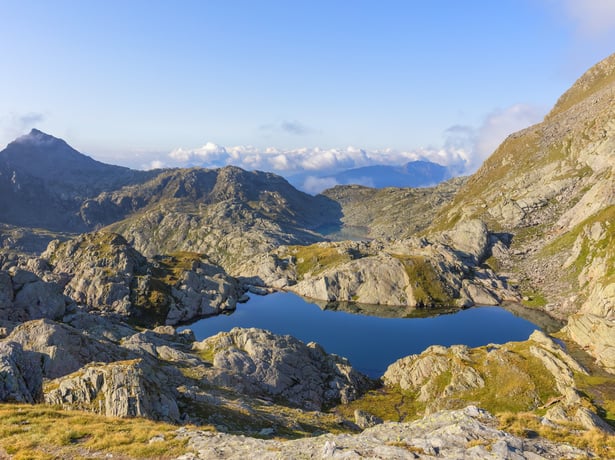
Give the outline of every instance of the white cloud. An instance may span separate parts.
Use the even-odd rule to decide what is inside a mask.
[[[615,1],[611,0],[565,0],[564,3],[565,14],[576,23],[579,30],[583,35],[598,38],[604,34],[615,31]]]
[[[160,160],[154,160],[149,163],[145,165],[143,165],[142,169],[146,170],[161,169],[165,168],[166,166],[164,162]]]
[[[326,189],[333,187],[339,183],[333,178],[321,178],[314,176],[308,176],[305,180],[300,188],[304,191],[311,194],[317,194],[321,192]]]
[[[519,104],[489,113],[480,127],[462,126],[453,126],[446,131],[444,145],[439,148],[418,148],[410,150],[384,149],[367,150],[351,146],[344,148],[314,148],[280,149],[271,147],[262,149],[252,146],[221,146],[209,141],[201,147],[193,149],[177,148],[168,155],[167,166],[198,166],[210,168],[234,165],[250,170],[260,170],[271,171],[287,175],[308,171],[312,173],[306,180],[303,189],[308,190],[319,190],[336,184],[332,182],[323,182],[322,176],[333,174],[342,170],[374,165],[401,165],[411,161],[426,160],[448,167],[456,174],[467,174],[475,171],[509,134],[533,124],[542,118],[544,112],[527,105]]]
[[[497,148],[509,135],[538,122],[544,117],[544,111],[532,106],[521,104],[517,104],[506,108],[495,110],[486,116],[481,126],[477,128],[459,125],[453,126],[446,131],[445,152],[457,151],[460,160],[453,165],[464,165],[463,170],[454,169],[455,172],[468,174],[474,172]]]
[[[535,107],[522,104],[517,104],[502,110],[497,110],[488,115],[483,124],[478,131],[475,148],[474,147],[473,163],[479,166],[486,158],[492,154],[495,150],[504,140],[510,134],[525,128],[540,121],[543,117],[544,113]]]
[[[22,135],[27,133],[30,129],[36,127],[45,121],[45,117],[42,113],[32,112],[26,113],[11,113],[6,116],[0,117],[0,146],[9,142]]]
[[[326,172],[331,173],[341,170],[379,164],[398,165],[417,160],[428,160],[444,165],[463,163],[467,162],[468,153],[461,148],[456,147],[437,149],[418,149],[410,151],[403,151],[391,149],[373,150],[366,150],[351,146],[340,149],[304,148],[283,150],[274,148],[259,149],[253,146],[241,146],[225,147],[209,142],[203,146],[195,149],[177,148],[170,153],[168,162],[174,166],[188,166],[219,167],[232,164],[247,169],[256,169],[280,172],[291,174],[302,171]]]

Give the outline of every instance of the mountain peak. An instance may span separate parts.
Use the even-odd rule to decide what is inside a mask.
[[[17,138],[12,142],[8,145],[15,144],[24,144],[34,146],[43,146],[48,147],[53,145],[71,147],[63,140],[55,137],[40,130],[33,128],[29,133],[21,136]]]

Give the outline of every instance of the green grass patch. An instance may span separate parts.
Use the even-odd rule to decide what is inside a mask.
[[[453,294],[448,292],[446,283],[442,281],[428,259],[422,256],[413,256],[392,254],[391,255],[401,261],[404,266],[414,297],[417,306],[448,305],[452,305],[454,302]]]
[[[335,408],[335,412],[348,419],[354,420],[354,411],[358,409],[368,412],[384,420],[398,422],[414,420],[420,417],[423,413],[425,406],[424,404],[416,400],[416,394],[410,392],[404,391],[397,387],[383,387],[366,393],[360,398],[345,405],[340,405]]]
[[[528,307],[535,308],[539,308],[544,307],[547,303],[547,299],[540,291],[532,290],[533,291],[523,292],[524,295],[524,300],[522,300],[522,304]]]
[[[352,258],[350,254],[341,250],[336,246],[317,244],[306,246],[289,246],[287,254],[281,256],[282,258],[292,254],[296,261],[297,278],[301,281],[307,274],[316,275],[327,269],[349,262]]]

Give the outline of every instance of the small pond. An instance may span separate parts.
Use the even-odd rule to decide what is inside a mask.
[[[380,377],[391,363],[404,356],[419,353],[434,344],[444,345],[463,344],[473,347],[494,343],[526,340],[538,326],[500,307],[479,307],[426,317],[426,314],[438,314],[433,310],[402,310],[405,317],[382,317],[399,307],[369,307],[365,309],[349,306],[344,307],[347,311],[319,307],[292,293],[280,292],[264,296],[252,296],[248,302],[238,305],[235,312],[202,319],[186,327],[193,330],[199,341],[222,331],[229,331],[234,327],[255,327],[269,330],[277,334],[289,334],[305,342],[316,341],[328,352],[347,357],[355,368],[373,377]]]

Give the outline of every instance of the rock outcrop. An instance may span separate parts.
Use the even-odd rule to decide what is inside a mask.
[[[552,339],[542,332],[535,330],[527,341],[475,348],[457,345],[450,347],[432,346],[420,354],[403,358],[390,365],[383,376],[383,382],[387,387],[398,388],[410,395],[429,413],[444,409],[455,409],[472,402],[498,412],[505,410],[516,412],[548,408],[544,417],[545,423],[582,425],[586,429],[596,429],[611,434],[613,429],[600,419],[588,398],[582,396],[582,392],[576,387],[574,374],[587,375],[587,371]]]
[[[42,394],[41,388],[42,384],[41,359],[40,355],[23,350],[20,344],[13,342],[0,342],[0,401],[28,403],[35,403],[40,401]]]
[[[370,304],[414,307],[492,305],[507,301],[519,301],[520,296],[508,283],[505,277],[498,277],[490,267],[483,263],[493,246],[503,244],[495,235],[491,234],[483,222],[478,220],[462,223],[452,231],[435,235],[432,240],[424,238],[412,238],[390,241],[318,243],[307,247],[282,247],[268,256],[252,259],[242,266],[245,280],[269,286],[283,287],[305,297],[327,302],[340,302],[349,301]]]
[[[290,336],[280,336],[261,329],[247,329],[235,328],[227,333],[222,333],[195,344],[195,348],[213,357],[212,362],[215,375],[211,378],[219,385],[230,387],[240,392],[271,398],[282,398],[292,405],[311,410],[319,410],[326,406],[341,402],[346,403],[355,399],[374,384],[370,379],[352,368],[347,359],[326,353],[318,344],[312,343],[306,344]]]
[[[74,409],[89,410],[113,417],[142,417],[179,422],[180,415],[173,386],[164,381],[164,373],[158,372],[141,359],[129,361],[118,361],[108,364],[89,364],[75,373],[47,383],[44,398],[46,403],[68,407]]]
[[[64,295],[62,287],[54,280],[39,276],[40,272],[37,268],[25,266],[21,267],[14,261],[7,270],[0,269],[0,320],[14,322],[21,322],[35,319],[46,318],[55,320],[61,319],[70,307],[72,303],[71,299]]]
[[[51,276],[64,280],[64,294],[91,311],[120,318],[131,318],[146,324],[173,324],[235,308],[237,300],[242,294],[239,284],[220,268],[210,263],[206,257],[193,253],[179,253],[147,259],[118,234],[100,232],[82,235],[66,242],[53,241],[41,257],[50,263]]]
[[[487,412],[471,405],[461,410],[439,412],[411,423],[385,423],[369,428],[357,435],[327,435],[290,441],[265,440],[208,432],[195,432],[180,428],[179,437],[188,440],[188,446],[196,452],[182,456],[177,460],[191,460],[215,458],[225,459],[324,458],[416,459],[456,458],[471,459],[572,459],[584,457],[588,453],[563,443],[555,443],[537,437],[529,439],[518,437],[497,429],[497,420]]]
[[[39,361],[44,377],[49,378],[61,377],[78,370],[87,364],[93,362],[110,362],[134,358],[134,354],[109,340],[88,336],[84,331],[46,319],[41,319],[23,323],[16,327],[4,341],[19,344],[24,350],[37,353],[41,357]]]

